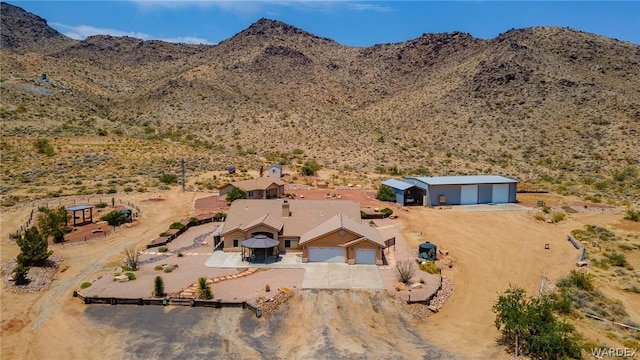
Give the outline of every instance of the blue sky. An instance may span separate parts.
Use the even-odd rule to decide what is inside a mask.
[[[122,0],[118,1],[12,1],[8,2],[46,19],[48,24],[60,32],[77,39],[97,34],[135,37],[147,40],[154,39],[176,42],[216,44],[235,35],[262,17],[279,20],[319,36],[330,38],[344,45],[364,47],[382,43],[402,42],[416,38],[425,33],[461,31],[483,39],[493,38],[510,29],[534,26],[561,26],[640,44],[640,1],[401,1],[311,1],[307,0],[211,1]]]

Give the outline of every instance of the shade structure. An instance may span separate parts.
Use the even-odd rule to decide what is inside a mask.
[[[257,235],[242,242],[242,248],[259,249],[265,249],[265,265],[267,261],[267,249],[279,246],[279,241],[270,238],[264,235]],[[244,249],[243,252],[244,255]]]
[[[437,260],[436,245],[429,242],[425,242],[425,243],[419,245],[419,257],[423,259],[434,261]]]

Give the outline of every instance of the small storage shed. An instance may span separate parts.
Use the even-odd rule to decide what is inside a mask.
[[[270,166],[268,170],[268,176],[270,177],[281,178],[283,175],[283,166],[280,164],[273,164],[275,165]]]
[[[403,206],[412,205],[423,205],[423,201],[425,194],[425,190],[413,184],[399,180],[391,178],[386,180],[382,182],[382,185],[390,188],[394,191],[396,198],[396,203],[397,203]]]
[[[437,260],[437,247],[436,245],[429,242],[425,242],[425,243],[419,245],[418,255],[419,257],[420,258],[428,260],[433,261]]]
[[[428,206],[481,204],[493,203],[497,204],[502,203],[516,203],[517,180],[495,175],[474,175],[472,176],[451,176],[429,177],[406,177],[403,181],[425,190],[426,195],[426,199]]]

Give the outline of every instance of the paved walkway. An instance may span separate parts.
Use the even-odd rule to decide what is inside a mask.
[[[258,268],[250,268],[239,273],[231,275],[216,277],[207,280],[207,284],[210,285],[222,282],[223,281],[236,279],[248,276],[253,274],[259,270]],[[193,298],[197,298],[198,283],[196,282],[191,285],[185,289],[180,292],[179,296],[182,297]]]

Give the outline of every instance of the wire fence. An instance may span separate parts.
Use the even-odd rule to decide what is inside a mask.
[[[100,204],[106,204],[111,203],[112,206],[118,205],[122,205],[132,210],[132,217],[135,218],[139,217],[142,213],[140,208],[132,202],[114,197],[108,197],[96,195],[89,195],[87,196],[78,196],[59,198],[49,198],[36,200],[10,208],[9,209],[15,208],[15,209],[27,206],[32,208],[28,217],[22,225],[9,235],[10,240],[11,239],[17,238],[29,228],[34,226],[38,214],[42,208],[47,208],[47,209],[79,205]]]

